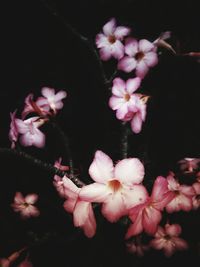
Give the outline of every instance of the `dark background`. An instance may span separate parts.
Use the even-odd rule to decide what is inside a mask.
[[[87,171],[96,150],[101,149],[115,160],[120,160],[120,146],[121,126],[107,104],[110,93],[103,85],[97,64],[90,50],[73,35],[57,17],[53,16],[40,0],[26,0],[8,1],[1,2],[1,42],[0,139],[0,147],[10,147],[8,136],[10,120],[9,113],[22,107],[26,96],[32,91],[37,97],[44,85],[68,92],[64,108],[58,115],[58,120],[69,137],[77,174],[83,181],[89,179]],[[199,241],[199,212],[174,216],[171,221],[183,223],[185,238],[191,242],[191,249],[184,253],[178,253],[170,259],[165,259],[161,253],[149,253],[142,260],[138,260],[126,253],[123,238],[126,229],[119,224],[113,225],[106,222],[97,214],[98,231],[94,239],[90,240],[84,237],[81,231],[73,228],[71,218],[62,210],[62,203],[52,185],[52,178],[47,172],[13,156],[1,154],[0,239],[0,256],[5,256],[28,243],[31,245],[30,256],[34,266],[134,266],[145,266],[150,263],[159,266],[167,266],[171,264],[194,264],[195,260],[199,260],[197,245]],[[149,102],[146,122],[141,133],[130,137],[129,155],[138,157],[146,162],[146,179],[153,178],[177,167],[176,162],[184,157],[199,157],[200,142],[199,111],[200,87],[200,65],[195,58],[176,56],[167,51],[162,51],[159,63],[144,79],[142,91],[152,96]],[[152,41],[156,39],[161,32],[168,30],[172,31],[171,43],[182,53],[200,50],[199,11],[197,5],[198,1],[141,1],[128,0],[118,1],[108,0],[66,1],[57,0],[49,2],[65,20],[93,42],[97,33],[101,31],[102,27],[111,17],[115,17],[119,25],[131,26],[133,35],[139,38],[146,38]],[[22,222],[17,214],[13,213],[10,207],[16,190],[25,193],[35,192],[39,194],[38,205],[41,211],[41,217]],[[48,133],[46,146],[42,151],[31,147],[23,150],[51,163],[60,156],[65,156],[64,149],[55,131],[46,125],[43,130]],[[104,63],[107,76],[111,74],[117,62],[112,61]]]

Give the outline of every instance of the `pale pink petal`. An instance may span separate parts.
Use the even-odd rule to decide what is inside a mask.
[[[66,91],[60,90],[62,91],[60,91],[56,94],[54,98],[55,102],[59,101],[67,97],[67,95]]]
[[[99,51],[101,60],[106,61],[110,59],[112,55],[112,52],[110,47],[108,46],[104,47],[102,47]]]
[[[64,105],[63,102],[59,101],[60,102],[56,102],[55,105],[54,109],[57,110],[62,109]]]
[[[14,201],[15,203],[20,205],[21,204],[25,202],[25,200],[21,192],[16,192],[14,199]]]
[[[148,197],[148,193],[146,189],[143,185],[135,185],[130,188],[123,188],[122,195],[124,202],[125,205],[127,209],[130,209],[135,206],[145,202],[146,201]]]
[[[25,197],[25,202],[29,204],[34,204],[38,199],[38,195],[36,194],[30,194]]]
[[[86,222],[83,227],[84,232],[85,234],[88,238],[92,238],[95,235],[96,231],[96,221],[92,207],[92,205],[89,205],[89,213],[88,218]]]
[[[132,120],[131,121],[131,128],[133,132],[137,134],[141,132],[142,128],[142,119],[140,114],[139,112],[134,115]]]
[[[113,80],[112,94],[118,97],[122,97],[122,99],[127,92],[126,91],[126,83],[120,78],[118,77]]]
[[[144,78],[147,73],[148,73],[149,69],[145,62],[143,61],[145,60],[141,60],[140,63],[139,61],[136,67],[136,76],[141,77],[139,78]]]
[[[134,57],[137,52],[138,52],[138,42],[137,40],[132,38],[128,38],[127,40],[126,38],[125,49],[125,53],[130,57]]]
[[[135,59],[132,57],[127,56],[123,57],[118,63],[117,69],[118,67],[118,69],[128,73],[132,71],[136,68],[137,63]]]
[[[100,33],[101,34],[97,34],[96,38],[95,42],[96,41],[97,48],[101,48],[107,46],[108,44],[108,39],[104,34]]]
[[[115,222],[119,220],[121,217],[125,215],[127,211],[121,195],[120,193],[116,193],[112,195],[108,198],[108,199],[106,203],[103,203],[102,209],[102,213],[105,218],[109,221],[111,222]]]
[[[106,201],[110,194],[112,193],[110,189],[106,185],[97,183],[93,183],[93,184],[88,185],[81,188],[79,195],[79,198],[82,200],[90,202],[102,202]]]
[[[15,120],[15,124],[19,133],[24,134],[28,131],[28,127],[26,123],[25,122],[21,120],[16,118]]]
[[[129,104],[125,103],[122,105],[117,109],[116,114],[117,119],[122,120],[123,120],[127,113],[129,112],[128,105]]]
[[[128,93],[131,94],[136,91],[139,87],[141,83],[141,79],[138,77],[135,78],[126,80],[128,81],[126,83],[126,88]]]
[[[139,234],[142,233],[143,229],[142,218],[142,211],[141,211],[136,218],[133,224],[129,225],[131,226],[129,227],[127,232],[125,238],[128,239],[131,237]]]
[[[193,197],[195,194],[194,188],[192,186],[182,185],[179,187],[179,189],[181,193],[191,197]]]
[[[124,55],[124,45],[118,40],[117,39],[113,45],[112,43],[112,55],[115,59],[120,60]]]
[[[195,192],[196,195],[200,195],[200,182],[197,182],[193,184],[192,187],[194,188]]]
[[[177,251],[178,250],[184,250],[188,249],[188,245],[186,241],[181,238],[175,237],[173,237],[173,242],[175,243]]]
[[[64,202],[63,206],[66,211],[70,213],[73,213],[77,200],[77,198],[69,198]]]
[[[150,51],[154,49],[154,44],[145,39],[143,39],[139,41],[139,51],[141,51],[145,53]]]
[[[150,241],[150,246],[155,249],[158,250],[164,249],[163,248],[165,245],[165,240],[161,238],[156,238]]]
[[[109,102],[109,106],[114,110],[116,110],[120,108],[125,102],[125,100],[123,98],[119,97],[112,96],[111,98],[110,96]]]
[[[47,99],[43,97],[38,97],[38,99],[36,101],[36,105],[40,107],[47,106],[45,107],[49,107],[49,104]]]
[[[78,195],[78,194],[81,189],[76,186],[70,179],[65,176],[64,176],[62,180],[63,182],[63,184],[65,188],[65,190],[68,190],[72,192],[76,195]]]
[[[123,39],[123,37],[127,36],[130,32],[130,28],[122,26],[118,26],[115,30],[114,34],[117,39]]]
[[[160,222],[162,218],[162,216],[161,212],[154,208],[150,206],[147,206],[143,211],[143,225],[145,232],[149,234],[150,235],[154,235],[157,229],[158,225]]]
[[[127,159],[124,159],[118,162],[115,167],[114,172],[114,177],[115,177],[125,184],[131,184],[129,185],[137,184],[141,183],[144,177],[145,172],[144,171],[144,167],[140,160],[136,158],[131,158]]]
[[[144,60],[145,64],[146,63],[148,67],[155,67],[153,66],[157,65],[158,61],[158,58],[157,53],[153,52],[149,52],[145,55]]]
[[[52,97],[55,95],[55,90],[53,88],[43,87],[41,90],[42,95],[47,98]]]
[[[110,21],[106,23],[103,27],[103,31],[106,36],[112,35],[114,32],[116,28],[116,22],[115,18],[113,18],[109,20]]]
[[[166,257],[171,257],[174,253],[176,249],[174,245],[175,244],[170,241],[166,241],[165,245],[164,246],[164,253]]]
[[[22,218],[38,217],[40,214],[39,210],[34,206],[30,205],[29,206],[22,209],[21,210],[21,214]]]
[[[171,224],[173,225],[166,224],[165,227],[166,233],[170,236],[178,236],[180,235],[182,230],[180,225],[178,224]]]
[[[108,180],[113,178],[113,162],[111,158],[107,155],[101,151],[96,151],[93,162],[92,163],[89,168],[89,173],[93,180],[100,183],[106,183]]]
[[[181,209],[182,210],[187,211],[187,212],[191,210],[192,208],[192,198],[186,197],[185,195],[181,195],[179,198],[179,203],[180,203],[179,205]]]

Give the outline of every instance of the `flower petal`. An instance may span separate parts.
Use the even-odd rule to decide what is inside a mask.
[[[116,26],[116,22],[115,18],[111,18],[103,27],[103,31],[106,36],[112,35],[114,33]]]
[[[135,58],[127,56],[123,57],[118,63],[117,69],[118,67],[118,69],[128,73],[134,70],[136,67],[137,62],[136,62]]]
[[[38,195],[36,194],[30,194],[25,197],[25,202],[29,204],[34,204],[38,199]]]
[[[149,70],[148,66],[147,65],[144,61],[145,60],[141,60],[140,63],[139,61],[136,67],[136,76],[141,77],[139,78],[144,78],[148,72]]]
[[[136,91],[139,87],[141,83],[141,79],[138,77],[135,78],[126,80],[128,81],[126,83],[126,88],[128,93],[131,94]]]
[[[118,26],[115,31],[114,34],[117,39],[123,39],[123,37],[127,36],[130,32],[130,28],[122,26]]]
[[[154,49],[154,44],[145,39],[141,39],[139,42],[139,51],[141,51],[145,53],[146,53]]]
[[[97,183],[93,183],[93,184],[88,185],[81,188],[79,195],[79,198],[82,200],[90,202],[105,202],[108,197],[111,193],[111,191],[106,185]]]
[[[114,44],[112,44],[111,48],[112,46],[112,55],[115,59],[120,60],[124,55],[124,46],[118,39],[117,42],[116,40]]]
[[[130,57],[134,57],[135,55],[138,51],[138,41],[135,39],[131,38],[127,38],[126,40],[125,47],[125,53]]]

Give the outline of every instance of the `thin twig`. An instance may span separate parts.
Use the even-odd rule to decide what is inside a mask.
[[[129,133],[126,122],[122,122],[122,130],[121,145],[121,153],[122,159],[127,158],[128,154],[128,137]]]

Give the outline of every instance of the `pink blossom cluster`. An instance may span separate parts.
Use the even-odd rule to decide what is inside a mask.
[[[96,151],[93,161],[89,168],[89,173],[94,182],[79,189],[66,175],[62,178],[56,175],[54,178],[54,184],[60,196],[65,199],[64,206],[65,210],[73,214],[74,226],[83,228],[86,237],[94,237],[96,230],[96,220],[92,205],[96,203],[102,204],[101,209],[102,214],[109,222],[114,223],[125,216],[129,217],[131,223],[128,228],[125,239],[135,238],[134,242],[128,242],[128,250],[141,256],[145,250],[150,247],[158,250],[163,249],[166,256],[170,256],[177,250],[187,249],[188,245],[184,240],[178,237],[181,232],[181,226],[177,224],[170,225],[168,221],[163,228],[160,224],[163,218],[163,212],[168,213],[178,212],[180,210],[188,212],[199,207],[200,184],[198,180],[190,186],[182,184],[171,174],[166,177],[158,176],[154,182],[151,194],[149,194],[147,189],[143,183],[145,172],[142,162],[137,158],[127,158],[119,161],[114,165],[112,159],[102,151]],[[144,245],[138,238],[142,233],[145,233],[153,238],[148,246]],[[135,240],[139,240],[139,244]]]
[[[33,100],[33,94],[28,95],[25,100],[25,105],[23,110],[21,114],[21,118],[16,118],[16,111],[10,114],[11,118],[10,129],[9,134],[9,138],[11,142],[11,147],[14,149],[18,138],[22,146],[35,146],[41,148],[45,146],[45,134],[39,129],[43,124],[49,120],[49,117],[55,115],[59,109],[62,109],[63,105],[62,101],[67,95],[65,91],[60,91],[56,93],[53,88],[43,87],[41,90],[42,97],[38,97],[36,101]],[[31,114],[35,116],[26,117]]]

